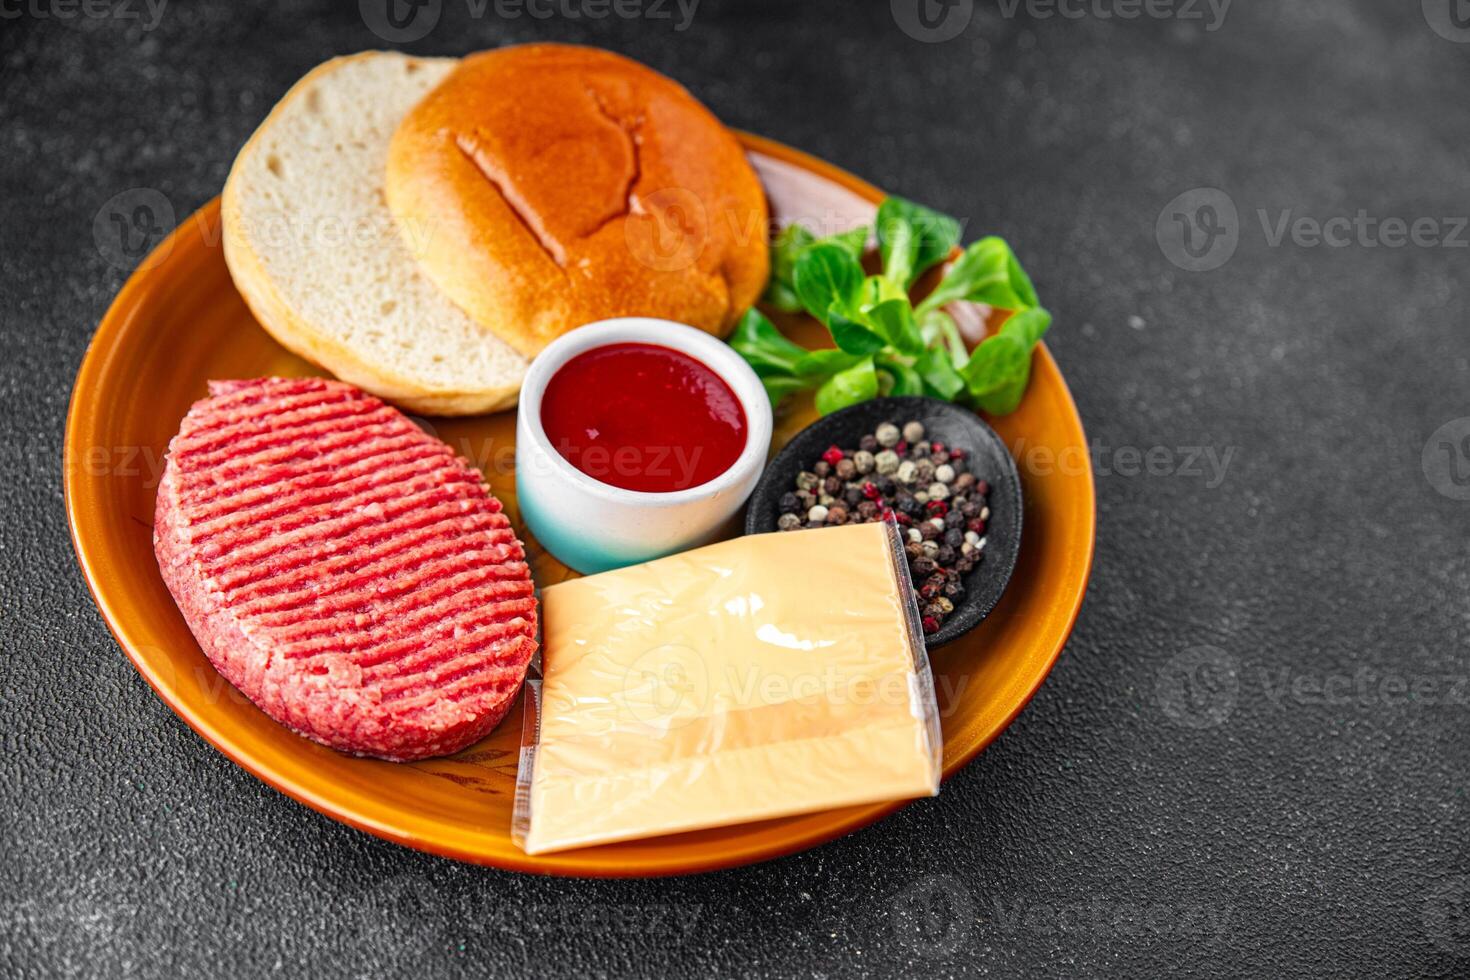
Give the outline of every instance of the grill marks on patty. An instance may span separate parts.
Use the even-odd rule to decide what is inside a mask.
[[[164,543],[158,547],[166,578],[206,652],[227,677],[277,719],[335,748],[392,758],[413,758],[461,749],[497,723],[518,690],[535,647],[535,598],[522,546],[478,472],[395,410],[345,384],[317,379],[267,379],[211,386],[216,395],[192,408],[172,445],[159,508],[188,562],[166,561]],[[249,646],[242,660],[215,629],[221,611]],[[196,583],[203,596],[179,597]],[[189,615],[202,602],[210,616]]]

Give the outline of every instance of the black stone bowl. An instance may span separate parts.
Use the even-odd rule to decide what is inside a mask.
[[[983,560],[962,579],[966,590],[938,631],[925,638],[930,650],[950,642],[977,626],[995,608],[1013,573],[1019,553],[1022,528],[1022,490],[1014,461],[999,435],[971,410],[946,402],[924,397],[886,397],[863,402],[827,415],[798,433],[770,463],[749,499],[744,532],[763,533],[777,530],[779,498],[794,487],[797,474],[820,459],[823,452],[832,445],[853,450],[862,436],[874,432],[883,421],[901,425],[914,419],[924,424],[927,439],[967,451],[969,471],[990,484],[988,503],[991,513],[985,536],[987,542]]]

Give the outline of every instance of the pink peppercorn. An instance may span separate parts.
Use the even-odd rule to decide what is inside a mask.
[[[822,459],[831,466],[835,467],[845,456],[842,450],[836,445],[831,445],[822,455]]]

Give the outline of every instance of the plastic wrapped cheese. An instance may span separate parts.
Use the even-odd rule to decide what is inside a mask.
[[[517,792],[515,838],[531,854],[810,812],[840,806],[933,795],[939,787],[941,743],[933,684],[917,619],[917,607],[894,527],[877,523],[740,538],[642,564],[555,585],[543,590],[543,681],[531,693]]]

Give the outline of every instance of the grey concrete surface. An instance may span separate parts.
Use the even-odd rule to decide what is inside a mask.
[[[441,0],[433,28],[401,48],[445,55],[536,38],[578,41],[619,49],[680,79],[729,123],[788,142],[965,219],[968,238],[995,231],[1014,242],[1057,319],[1048,342],[1072,385],[1099,464],[1097,562],[1086,605],[1067,651],[1027,712],[938,796],[839,842],[757,867],[663,882],[559,882],[457,865],[366,837],[290,801],[235,767],[175,719],[128,665],[89,599],[66,536],[59,452],[69,386],[94,328],[128,271],[93,240],[93,217],[119,191],[152,187],[183,217],[218,192],[236,149],[295,78],[328,56],[381,45],[357,3],[0,1],[0,507],[0,972],[7,976],[1048,976],[1464,976],[1470,973],[1470,854],[1467,849],[1470,424],[1470,232],[1470,31],[1455,26],[1456,0],[1130,5],[1129,0],[954,2],[921,23],[911,2],[718,2],[601,7],[576,0],[536,8]]]

